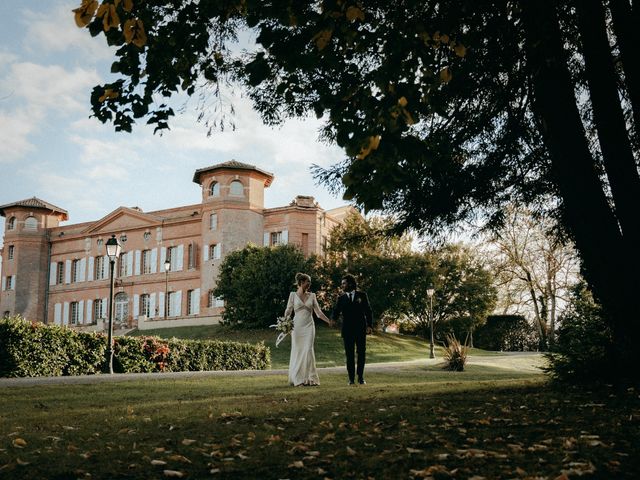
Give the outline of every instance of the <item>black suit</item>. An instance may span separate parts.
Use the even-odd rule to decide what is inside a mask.
[[[367,295],[365,292],[355,290],[353,300],[350,299],[349,293],[345,293],[340,296],[334,309],[332,315],[333,320],[337,320],[342,314],[342,335],[344,343],[349,380],[353,382],[355,377],[355,348],[357,345],[357,374],[359,380],[363,379],[363,374],[365,362],[366,342],[366,338],[367,328],[373,328],[372,312]]]

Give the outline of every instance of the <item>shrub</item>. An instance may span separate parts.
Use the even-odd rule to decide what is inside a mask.
[[[19,317],[0,319],[0,377],[22,377],[94,374],[102,371],[106,363],[107,337],[101,333],[77,332],[64,327],[29,322]],[[115,337],[114,342],[114,371],[121,373],[133,373],[175,371],[266,369],[270,364],[270,350],[262,343],[252,345],[247,343],[198,340],[161,339],[157,337]]]
[[[453,334],[446,334],[446,343],[444,346],[444,352],[445,364],[444,369],[452,371],[463,371],[467,360],[468,350],[469,349],[467,345],[463,345]]]
[[[486,322],[474,332],[474,345],[479,348],[497,351],[520,351],[537,350],[538,344],[537,334],[534,327],[530,325],[524,317],[520,315],[489,315]]]
[[[612,342],[612,333],[605,321],[601,307],[594,300],[586,285],[581,282],[571,291],[570,304],[566,314],[560,319],[561,323],[556,335],[555,351],[547,355],[549,362],[549,367],[545,369],[555,381],[570,381],[574,383],[591,383],[596,381],[609,379],[613,370],[612,351],[615,347]]]

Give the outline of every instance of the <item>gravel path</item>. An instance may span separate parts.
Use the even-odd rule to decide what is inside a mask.
[[[48,377],[8,378],[0,378],[0,388],[33,386],[41,385],[88,384],[142,380],[158,380],[188,378],[197,378],[221,376],[253,376],[276,375],[287,375],[287,369],[276,369],[272,370],[213,371],[185,372],[112,374]],[[469,356],[468,364],[493,367],[524,372],[539,373],[544,361],[542,354],[533,352],[519,352],[515,353],[505,353],[489,356]],[[423,365],[434,365],[441,362],[440,358],[402,362],[380,363],[369,363],[366,367],[366,372],[382,372],[395,369]],[[345,366],[319,368],[320,373],[345,373]]]

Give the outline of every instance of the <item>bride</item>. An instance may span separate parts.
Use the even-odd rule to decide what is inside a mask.
[[[311,279],[309,275],[302,273],[297,273],[295,277],[297,288],[296,292],[291,292],[284,316],[288,318],[293,312],[295,315],[293,320],[294,326],[291,336],[292,340],[289,368],[289,383],[295,386],[314,386],[319,385],[319,379],[316,368],[314,350],[315,326],[312,313],[315,312],[317,316],[331,326],[333,322],[320,310],[315,294],[308,291],[311,284]]]

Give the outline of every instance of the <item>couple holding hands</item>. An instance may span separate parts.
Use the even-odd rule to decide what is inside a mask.
[[[366,384],[363,374],[365,362],[366,342],[366,335],[371,333],[373,324],[372,313],[367,294],[357,289],[357,282],[353,275],[347,274],[342,278],[341,285],[343,292],[339,297],[332,313],[332,319],[328,318],[321,310],[314,293],[310,292],[311,280],[310,276],[299,272],[295,277],[297,290],[290,293],[284,316],[287,318],[294,314],[289,371],[289,383],[295,386],[315,386],[320,384],[316,366],[314,349],[315,329],[313,313],[331,326],[342,316],[342,327],[341,332],[344,344],[349,384],[353,385],[356,381],[360,384]],[[356,366],[356,349],[357,351],[357,369]]]

